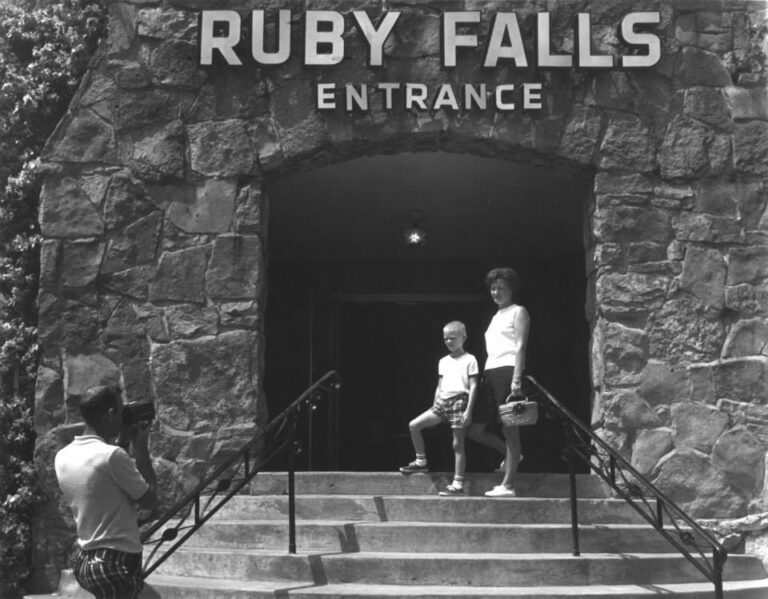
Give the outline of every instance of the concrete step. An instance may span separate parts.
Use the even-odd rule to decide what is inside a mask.
[[[713,585],[708,582],[645,585],[627,584],[586,586],[573,584],[553,586],[520,587],[458,586],[371,584],[321,584],[290,581],[278,582],[204,578],[196,576],[173,576],[152,574],[138,599],[273,599],[277,597],[290,597],[294,599],[389,599],[407,597],[417,597],[421,599],[486,599],[574,599],[580,597],[595,599],[652,599],[660,596],[678,599],[714,599]],[[726,581],[724,588],[726,599],[765,599],[768,595],[768,580]],[[59,594],[26,596],[27,599],[92,599],[91,595],[80,589],[70,571],[64,571]]]
[[[452,481],[453,473],[435,472],[403,475],[398,472],[296,472],[296,494],[391,495],[435,495]],[[515,478],[515,489],[520,497],[569,497],[569,478],[567,474],[547,473],[520,473]],[[286,472],[261,472],[250,483],[250,494],[282,495],[288,492],[288,477]],[[583,498],[611,498],[611,490],[597,475],[577,475],[578,497]],[[479,496],[500,483],[503,475],[497,473],[466,473],[465,487],[469,495]]]
[[[358,520],[488,523],[570,523],[570,500],[563,498],[545,498],[523,497],[512,498],[460,497],[440,497],[436,495],[375,496],[369,495],[297,495],[296,517],[305,520],[319,519],[352,521]],[[216,513],[216,518],[235,520],[253,519],[286,521],[288,516],[288,498],[284,495],[240,495],[234,497]],[[610,523],[645,523],[644,519],[621,499],[579,499],[577,503],[580,524]]]
[[[572,533],[570,524],[490,524],[418,522],[359,522],[314,520],[297,522],[297,547],[303,552],[393,552],[436,553],[461,551],[465,553],[567,553],[572,551]],[[237,549],[274,550],[288,550],[288,527],[286,522],[221,520],[215,519],[205,525],[187,541],[187,546]],[[675,549],[649,525],[585,525],[580,527],[579,538],[582,552],[606,552],[667,553]]]
[[[431,553],[362,552],[358,553],[307,553],[293,555],[281,552],[192,548],[178,550],[158,571],[161,575],[198,576],[202,573],[215,573],[217,578],[271,581],[299,581],[318,584],[343,583],[472,586],[540,586],[543,580],[552,585],[616,585],[630,581],[639,585],[650,584],[684,583],[701,580],[703,575],[679,554],[591,553],[576,557],[569,554]],[[726,580],[764,579],[766,575],[761,562],[754,556],[736,555],[729,557]]]

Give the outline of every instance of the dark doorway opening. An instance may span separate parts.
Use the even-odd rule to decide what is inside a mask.
[[[339,370],[345,382],[336,400],[320,406],[303,425],[305,438],[300,466],[313,469],[393,470],[412,458],[407,422],[430,406],[437,378],[437,361],[445,352],[440,329],[449,320],[464,320],[470,335],[465,347],[483,364],[485,358],[483,333],[495,309],[482,282],[486,270],[499,265],[513,266],[523,278],[523,299],[532,319],[527,369],[586,421],[589,413],[588,328],[585,317],[586,281],[581,222],[590,182],[571,175],[470,156],[429,153],[359,159],[275,180],[270,184],[265,389],[272,416],[330,368]],[[564,443],[554,422],[544,420],[522,430],[524,460],[520,471],[563,471],[566,465],[559,458]],[[431,469],[451,470],[453,459],[448,426],[439,426],[425,434]],[[415,208],[424,212],[427,246],[413,248],[403,244],[403,233]],[[469,442],[467,450],[469,470],[488,470],[497,467],[501,456]]]

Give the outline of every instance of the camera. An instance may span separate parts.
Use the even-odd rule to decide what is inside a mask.
[[[122,420],[123,426],[132,426],[141,422],[151,422],[155,417],[156,413],[154,404],[150,402],[131,402],[123,406]]]

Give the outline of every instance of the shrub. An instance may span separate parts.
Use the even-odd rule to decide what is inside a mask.
[[[39,258],[38,203],[41,181],[37,159],[47,139],[64,113],[95,50],[106,32],[106,11],[102,0],[63,0],[35,10],[33,1],[19,6],[0,3],[0,579],[7,585],[4,593],[19,594],[21,583],[28,574],[31,542],[31,520],[35,505],[40,499],[33,472],[34,430],[32,420],[37,353],[36,330]]]

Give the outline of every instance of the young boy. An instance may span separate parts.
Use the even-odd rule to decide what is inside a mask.
[[[466,339],[466,327],[461,321],[451,321],[443,327],[443,338],[449,354],[440,359],[438,367],[439,378],[432,407],[411,421],[409,428],[417,459],[400,469],[403,474],[428,471],[422,429],[444,422],[449,423],[452,429],[455,458],[455,472],[453,482],[443,491],[438,492],[442,496],[463,496],[463,486],[466,463],[465,444],[465,429],[470,423],[477,389],[478,367],[476,358],[464,350],[463,345]]]

